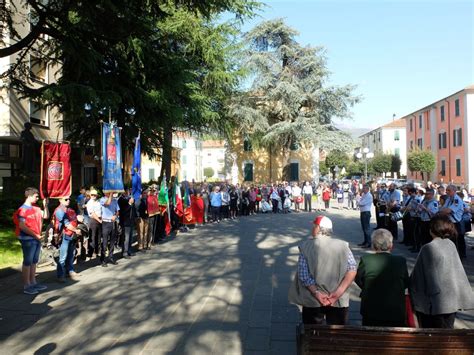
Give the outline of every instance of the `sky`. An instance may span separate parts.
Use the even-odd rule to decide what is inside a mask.
[[[474,0],[417,0],[413,1],[357,0],[265,0],[266,5],[257,17],[244,23],[243,30],[247,31],[263,20],[283,18],[289,26],[299,31],[298,42],[303,45],[325,46],[328,63],[328,67],[332,73],[329,84],[338,85],[352,84],[357,86],[355,93],[364,99],[352,109],[353,119],[344,120],[343,124],[352,127],[372,129],[392,121],[393,113],[399,118],[456,92],[474,83]]]

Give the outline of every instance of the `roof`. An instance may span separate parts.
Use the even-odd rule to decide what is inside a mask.
[[[406,127],[406,123],[404,119],[398,119],[382,126],[382,128],[404,128]]]
[[[207,140],[203,142],[203,148],[223,148],[225,147],[225,143],[224,140]]]

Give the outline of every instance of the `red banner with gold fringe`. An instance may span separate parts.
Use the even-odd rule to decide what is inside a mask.
[[[70,158],[71,156],[71,147],[69,143],[60,143],[47,141],[43,141],[41,148],[41,167],[40,190],[41,198],[56,198],[56,199],[70,196],[72,192],[72,179]]]

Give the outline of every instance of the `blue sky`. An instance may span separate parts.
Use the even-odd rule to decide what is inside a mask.
[[[360,128],[374,128],[391,121],[394,113],[399,118],[474,83],[474,5],[472,0],[419,1],[349,0],[320,0],[278,1],[266,0],[266,6],[258,17],[245,23],[243,30],[248,30],[261,21],[282,17],[286,23],[300,32],[298,40],[303,45],[323,46],[327,49],[328,66],[332,73],[331,83],[337,85],[354,84],[358,86],[356,93],[363,96],[363,101],[353,108],[353,119],[344,124]]]

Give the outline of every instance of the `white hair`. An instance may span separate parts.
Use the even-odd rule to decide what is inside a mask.
[[[393,244],[393,237],[391,233],[387,230],[385,229],[378,229],[373,232],[371,236],[373,248],[378,251],[388,251],[392,248]]]

